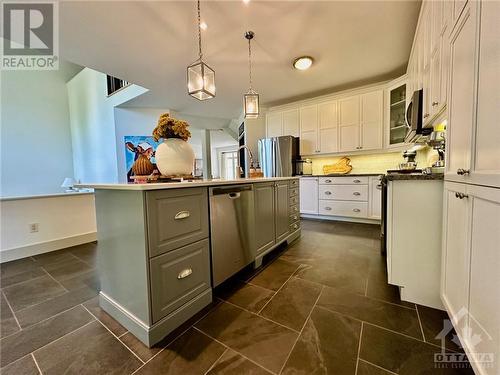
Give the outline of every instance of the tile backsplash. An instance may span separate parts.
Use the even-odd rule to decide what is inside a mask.
[[[351,173],[384,173],[389,169],[398,169],[399,163],[404,162],[401,150],[396,152],[358,155],[346,155],[330,157],[317,157],[311,158],[312,162],[312,171],[314,175],[319,175],[323,174],[323,165],[334,164],[340,160],[344,156],[350,157],[352,168]],[[417,164],[417,168],[424,168],[431,165],[433,161],[437,158],[437,152],[427,146],[421,150],[417,151],[417,155],[416,160]]]

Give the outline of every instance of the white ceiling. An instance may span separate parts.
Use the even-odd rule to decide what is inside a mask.
[[[420,1],[252,1],[247,6],[241,1],[202,1],[202,18],[209,26],[203,33],[204,54],[206,62],[216,70],[217,98],[202,103],[186,94],[186,66],[197,58],[196,5],[194,1],[130,1],[69,1],[60,3],[60,52],[63,59],[132,81],[151,90],[135,101],[130,105],[168,108],[182,113],[227,119],[238,117],[241,112],[242,94],[248,89],[247,45],[243,35],[248,28],[256,33],[253,45],[254,87],[260,94],[262,103],[279,104],[289,99],[302,98],[392,78],[405,72],[420,6]],[[304,54],[311,55],[317,60],[310,70],[301,72],[292,69],[291,64],[293,58]]]

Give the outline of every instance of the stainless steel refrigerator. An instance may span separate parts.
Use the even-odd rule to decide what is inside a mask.
[[[280,136],[282,137],[277,137],[261,139],[258,141],[259,161],[264,177],[287,177],[297,175],[297,162],[300,158],[299,149],[299,138],[291,136]]]

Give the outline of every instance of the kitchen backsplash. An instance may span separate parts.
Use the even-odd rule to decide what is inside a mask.
[[[384,173],[389,169],[398,169],[399,163],[404,162],[401,150],[396,152],[362,155],[347,155],[349,154],[333,157],[315,157],[311,158],[312,162],[312,173],[315,175],[323,175],[323,166],[329,164],[334,164],[339,161],[345,155],[351,159],[352,171],[349,173]],[[423,168],[431,165],[433,161],[437,159],[437,155],[436,151],[428,147],[425,147],[417,152],[416,163],[417,161],[417,168]]]

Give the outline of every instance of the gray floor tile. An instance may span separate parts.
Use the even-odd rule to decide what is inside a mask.
[[[73,331],[90,322],[95,319],[82,307],[78,306],[70,310],[27,328],[5,338],[0,341],[0,363],[1,367],[6,365],[61,337],[66,334]]]
[[[0,303],[1,301],[0,310],[0,338],[10,335],[20,330],[19,326],[9,306],[8,305],[3,293],[0,293]]]
[[[70,291],[86,287],[90,288],[98,292],[100,291],[100,282],[98,273],[98,269],[91,269],[91,270],[77,275],[68,279],[58,280],[64,287]]]
[[[303,268],[298,271],[296,275],[299,278],[307,280],[349,292],[364,294],[366,283],[366,277],[364,274],[360,274],[353,272],[347,268],[335,268],[327,263],[323,263],[323,265],[316,265]]]
[[[17,312],[16,311],[16,316],[22,328],[25,328],[31,325],[39,322],[59,313],[85,302],[96,296],[98,292],[89,288],[85,287],[80,289],[68,292],[31,307],[26,308]]]
[[[45,268],[49,268],[54,265],[58,266],[61,263],[76,259],[67,249],[62,249],[64,250],[60,250],[33,256],[34,260],[35,260],[36,264],[43,266]]]
[[[231,349],[227,349],[225,353],[222,356],[207,374],[214,375],[232,374],[251,375],[270,375],[271,373],[240,355]]]
[[[82,274],[86,273],[92,269],[92,267],[83,261],[75,258],[58,263],[53,264],[44,267],[51,276],[55,279],[59,281],[70,279]]]
[[[159,354],[138,371],[138,374],[159,374],[170,375],[177,374],[181,375],[196,374],[203,374],[210,369],[210,368],[224,352],[226,348],[195,329],[191,328],[166,348]]]
[[[260,314],[263,316],[297,331],[300,331],[313,307],[321,291],[322,286],[308,281],[292,277],[278,292],[265,307]]]
[[[142,362],[137,359],[128,349],[98,322],[95,321],[82,328],[73,332],[41,349],[34,352],[34,355],[43,374],[129,374],[141,366]]]
[[[307,322],[283,370],[283,374],[354,374],[356,366],[361,327],[361,323],[348,317],[318,308],[314,308],[310,318]]]
[[[149,360],[164,347],[160,344],[156,345],[150,349],[145,345],[132,334],[129,331],[122,336],[120,336],[120,340],[142,360],[146,362]]]
[[[82,305],[86,308],[114,334],[117,336],[119,336],[128,331],[107,313],[99,307],[99,300],[98,296],[96,296]]]
[[[388,375],[392,374],[392,373],[384,369],[378,367],[372,364],[366,362],[362,360],[358,360],[358,367],[356,375]]]
[[[37,304],[62,294],[67,291],[57,282],[47,275],[32,280],[17,284],[11,286],[3,289],[4,294],[15,312],[20,310]]]
[[[46,275],[46,272],[40,267],[35,267],[25,272],[17,273],[13,275],[5,277],[2,277],[0,284],[2,289],[12,285],[23,282],[40,277]]]
[[[446,335],[445,342],[445,348],[457,351],[464,351],[454,329],[452,327],[448,314],[444,311],[419,305],[417,307],[423,331],[425,337],[425,341],[440,346],[442,342],[440,337],[437,336],[442,330],[449,327],[451,328],[450,332]]]
[[[232,349],[255,361],[267,369],[277,373],[285,361],[298,335],[293,331],[236,307],[223,302],[204,318],[196,324],[197,328],[223,343]]]
[[[318,306],[350,316],[354,318],[393,330],[423,340],[416,310],[403,307],[360,295],[338,291],[332,288],[325,287],[318,302]]]
[[[366,324],[363,326],[363,332],[360,351],[360,358],[381,367],[402,375],[411,374],[473,374],[470,368],[464,369],[452,368],[453,364],[448,364],[449,368],[438,368],[434,359],[434,355],[441,352],[441,348],[380,328]]]
[[[40,373],[35,363],[31,354],[29,354],[24,357],[8,365],[1,369],[0,370],[1,375],[34,375]]]
[[[1,279],[8,278],[16,275],[22,273],[31,271],[37,268],[39,268],[39,264],[38,264],[30,257],[25,258],[13,261],[2,263],[0,265],[0,273]]]
[[[250,283],[256,285],[275,291],[279,289],[296,270],[297,270],[298,266],[297,264],[282,260],[277,259],[256,276],[250,280]]]
[[[219,298],[223,299],[252,312],[258,312],[269,300],[274,295],[273,291],[260,287],[237,281],[231,281],[229,285],[224,285],[222,289],[217,290],[216,294]]]

